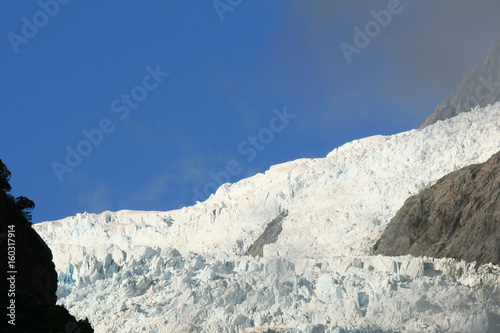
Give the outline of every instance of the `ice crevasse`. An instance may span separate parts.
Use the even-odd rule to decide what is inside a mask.
[[[444,175],[468,165],[483,162],[500,149],[500,102],[426,127],[389,136],[376,136],[353,141],[335,149],[324,158],[296,160],[273,166],[269,170],[233,184],[224,184],[207,200],[190,207],[164,212],[119,211],[96,214],[81,214],[61,220],[41,223],[33,226],[51,248],[59,278],[58,301],[74,313],[88,318],[97,332],[268,332],[464,332],[495,332],[500,322],[500,269],[493,265],[480,266],[451,259],[373,256],[370,251],[387,224],[408,197],[433,184]],[[259,238],[262,246],[262,258],[244,255]],[[265,237],[269,223],[285,212],[273,237]]]

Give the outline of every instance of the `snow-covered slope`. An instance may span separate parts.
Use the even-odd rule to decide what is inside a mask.
[[[41,223],[34,227],[51,248],[60,282],[57,298],[71,310],[89,318],[97,332],[175,332],[254,332],[270,330],[286,332],[336,332],[341,330],[422,332],[459,331],[483,332],[495,326],[500,317],[499,283],[500,271],[497,267],[483,267],[477,273],[473,266],[448,259],[437,260],[406,257],[392,258],[370,256],[371,249],[386,225],[408,197],[429,186],[445,174],[470,164],[483,162],[500,149],[500,103],[440,122],[419,131],[415,130],[391,136],[377,136],[354,141],[336,149],[322,159],[302,159],[274,166],[264,174],[259,174],[236,183],[223,185],[205,202],[178,210],[166,212],[144,212],[128,211],[83,214],[57,221]],[[264,246],[263,259],[244,256],[249,247],[262,235],[268,223],[284,211],[288,211],[276,242]]]

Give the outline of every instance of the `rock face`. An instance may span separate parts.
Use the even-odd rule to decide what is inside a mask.
[[[408,198],[405,203],[388,225],[374,249],[376,254],[395,256],[410,254],[415,256],[448,257],[465,260],[470,262],[475,261],[479,264],[492,263],[496,265],[500,264],[500,151],[490,158],[487,162],[466,167],[443,177],[433,186],[412,197]]]
[[[276,243],[278,237],[282,230],[282,225],[283,221],[288,214],[288,210],[281,213],[267,225],[265,230],[257,240],[251,245],[246,254],[247,255],[258,256],[263,257],[263,250],[264,246],[269,244]]]
[[[371,256],[372,249],[387,225],[408,197],[419,193],[445,175],[472,164],[486,162],[500,147],[500,104],[462,114],[419,131],[415,130],[390,136],[376,136],[353,141],[335,149],[326,158],[302,159],[273,166],[269,170],[233,184],[224,184],[206,201],[174,211],[160,212],[123,211],[98,214],[81,214],[61,220],[36,224],[34,228],[51,248],[59,279],[57,300],[72,312],[88,318],[97,332],[207,332],[278,332],[283,333],[332,332],[461,332],[500,333],[500,267],[492,265],[477,267],[473,264],[452,259]]]
[[[500,101],[500,38],[492,47],[486,57],[468,72],[452,93],[438,105],[433,114],[429,116],[420,128],[426,127],[438,121],[453,117],[460,113],[468,112],[476,106],[482,107]]]
[[[52,259],[52,254],[49,248],[41,238],[32,228],[30,223],[16,205],[13,197],[0,189],[0,264],[2,271],[2,292],[6,292],[1,298],[1,307],[4,309],[1,332],[71,332],[75,333],[94,332],[88,321],[78,321],[63,307],[56,304],[57,275]],[[15,260],[12,267],[8,267],[8,246],[15,245]],[[6,317],[6,308],[13,298],[15,302],[15,317]],[[7,271],[15,271],[13,284],[5,285],[7,278],[12,275]],[[15,241],[8,244],[8,235],[9,225],[14,232],[15,237],[10,237]],[[6,298],[8,290],[16,294],[12,297]],[[10,324],[7,322],[15,318]]]

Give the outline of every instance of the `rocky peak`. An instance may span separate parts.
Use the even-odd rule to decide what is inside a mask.
[[[494,44],[484,59],[477,64],[466,74],[453,92],[439,104],[433,113],[425,121],[420,128],[426,127],[440,120],[444,120],[455,116],[460,113],[472,111],[470,110],[477,106],[483,107],[489,104],[493,104],[500,100],[500,37]]]

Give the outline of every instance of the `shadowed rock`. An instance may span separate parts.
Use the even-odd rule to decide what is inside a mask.
[[[0,298],[0,304],[4,312],[0,332],[28,332],[32,333],[63,332],[84,333],[94,331],[87,320],[78,321],[62,306],[56,304],[57,275],[52,258],[51,250],[32,227],[30,222],[26,219],[26,214],[21,211],[14,198],[4,190],[10,190],[10,186],[0,189],[0,264],[2,272],[1,291],[6,293]],[[8,312],[6,308],[11,304],[12,299],[15,303],[15,318],[6,316]],[[7,297],[7,290],[12,290],[11,296]],[[7,286],[7,277],[12,277]],[[12,256],[8,257],[8,246],[10,246],[9,251]],[[12,231],[9,244],[9,230]],[[5,167],[1,161],[0,166]],[[11,319],[15,320],[8,324]]]
[[[439,180],[435,185],[408,199],[388,225],[374,248],[375,254],[394,256],[410,254],[415,256],[448,257],[465,260],[470,262],[475,261],[479,264],[489,263],[500,264],[500,152],[492,156],[486,163],[469,166],[449,174]]]
[[[246,254],[246,255],[257,256],[263,257],[263,249],[264,245],[275,243],[277,241],[278,237],[282,230],[282,223],[284,219],[288,214],[286,210],[282,212],[266,226],[266,228],[256,241],[251,245]]]

